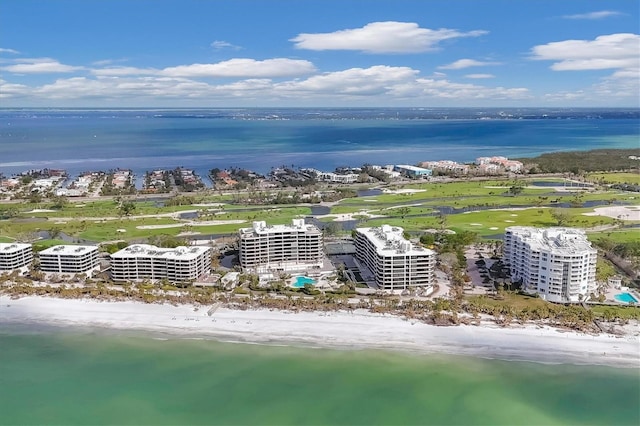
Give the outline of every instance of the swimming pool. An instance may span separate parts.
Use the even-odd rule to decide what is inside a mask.
[[[297,276],[293,285],[293,287],[300,288],[304,287],[307,284],[315,285],[316,281],[311,278],[304,276]]]
[[[638,301],[632,294],[625,292],[626,293],[621,293],[614,296],[615,300],[619,302],[626,303],[638,303]]]

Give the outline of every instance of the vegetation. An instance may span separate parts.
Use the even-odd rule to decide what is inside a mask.
[[[606,171],[615,171],[637,169],[639,165],[637,160],[630,159],[629,156],[640,156],[640,150],[636,149],[597,149],[599,150],[563,152],[546,153],[534,158],[522,158],[516,159],[526,164],[534,164],[532,172],[539,173],[559,173],[568,172],[577,175],[587,172]]]

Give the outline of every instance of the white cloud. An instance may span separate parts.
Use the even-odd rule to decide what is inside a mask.
[[[464,76],[465,78],[474,79],[486,79],[495,78],[495,75],[491,74],[481,73],[478,73],[474,74],[468,74]]]
[[[91,63],[91,65],[98,66],[104,66],[111,65],[117,63],[125,62],[129,59],[123,58],[119,58],[121,59],[107,59],[95,61]]]
[[[1,92],[10,98],[32,99],[32,103],[49,104],[74,104],[81,105],[91,103],[135,104],[190,103],[211,105],[216,103],[245,105],[258,103],[263,105],[274,104],[300,105],[304,104],[383,105],[421,104],[427,102],[464,102],[476,100],[490,102],[495,99],[524,99],[528,97],[528,90],[521,88],[494,88],[471,84],[454,83],[443,78],[421,78],[418,70],[407,67],[398,67],[379,65],[366,68],[354,68],[311,76],[304,79],[295,78],[284,81],[274,81],[268,78],[253,78],[235,81],[224,84],[214,84],[183,77],[153,76],[108,76],[60,78],[51,83],[33,87],[14,85],[2,82]]]
[[[0,98],[12,98],[16,97],[23,96],[29,93],[30,89],[28,86],[20,84],[13,84],[9,83],[4,80],[0,79]]]
[[[242,49],[242,47],[233,44],[228,42],[219,40],[216,40],[211,43],[211,47],[217,50],[227,49],[238,50]]]
[[[91,73],[98,76],[116,76],[139,75],[154,75],[159,73],[160,71],[156,69],[151,68],[147,68],[127,67],[119,66],[117,67],[111,67],[95,69],[91,69]]]
[[[488,87],[465,83],[458,83],[440,79],[419,78],[414,82],[396,87],[391,93],[392,96],[432,100],[453,100],[467,104],[472,101],[497,100],[519,100],[532,98],[527,88],[518,88]]]
[[[260,60],[237,58],[213,64],[196,64],[176,66],[163,69],[160,74],[173,77],[224,77],[247,78],[264,78],[298,76],[316,72],[315,66],[311,62],[304,60],[297,60],[282,58],[269,59],[260,61]]]
[[[16,50],[7,48],[0,48],[0,53],[6,53],[15,54],[19,54],[20,52]]]
[[[499,65],[499,62],[495,62],[481,61],[470,59],[461,59],[447,65],[439,66],[438,69],[454,69],[452,70],[462,69],[470,67],[482,66]]]
[[[550,68],[557,71],[576,70],[593,70],[638,67],[640,63],[640,35],[628,33],[618,33],[609,35],[603,35],[591,40],[568,40],[540,45],[532,47],[532,59],[557,61]]]
[[[616,11],[602,10],[604,11],[599,11],[581,14],[567,15],[563,16],[564,19],[583,20],[593,20],[602,19],[610,17],[624,15],[620,12]]]
[[[84,69],[83,67],[67,65],[61,63],[56,60],[49,58],[28,58],[23,59],[17,59],[14,61],[14,65],[9,65],[0,67],[0,70],[7,71],[12,73],[21,74],[53,73],[66,73]]]
[[[330,33],[302,33],[291,39],[296,48],[312,50],[354,50],[369,53],[410,53],[423,52],[436,49],[438,43],[444,40],[465,37],[475,37],[486,34],[486,31],[478,30],[467,32],[462,32],[452,29],[439,29],[435,30],[419,27],[418,23],[387,21],[370,23],[360,28],[340,30]]]
[[[419,71],[406,67],[381,66],[366,68],[355,68],[313,76],[305,80],[296,80],[278,84],[275,90],[290,95],[307,93],[338,95],[379,95],[387,92],[390,87],[401,82],[415,80]]]

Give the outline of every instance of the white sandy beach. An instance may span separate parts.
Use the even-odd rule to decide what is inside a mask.
[[[14,324],[93,327],[123,330],[140,330],[179,336],[202,337],[225,341],[237,341],[268,344],[275,343],[348,349],[363,349],[370,348],[411,351],[421,353],[454,354],[503,359],[558,363],[609,365],[619,367],[640,367],[640,338],[637,330],[623,337],[602,334],[597,336],[572,332],[562,332],[552,328],[535,326],[504,328],[493,326],[467,326],[439,327],[394,317],[360,311],[352,312],[307,312],[297,313],[263,310],[232,310],[221,308],[208,315],[210,307],[178,306],[131,302],[102,302],[86,299],[60,299],[44,297],[26,297],[14,300],[7,296],[0,296],[0,325]]]

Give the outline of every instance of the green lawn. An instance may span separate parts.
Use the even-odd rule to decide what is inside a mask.
[[[631,184],[640,185],[640,173],[632,173],[626,172],[624,173],[592,173],[588,174],[587,179],[592,182],[599,182],[611,184],[622,183],[626,183]]]

